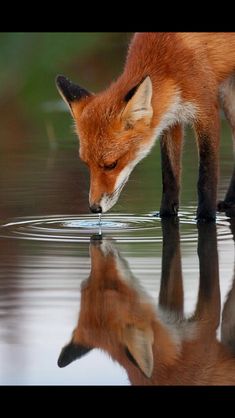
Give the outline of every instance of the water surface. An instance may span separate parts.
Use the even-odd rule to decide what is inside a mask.
[[[180,293],[181,302],[173,309],[180,318],[190,318],[196,310],[199,286],[198,229],[195,219],[196,203],[197,155],[192,133],[188,131],[183,158],[183,184],[178,224],[169,230],[165,227],[165,244],[169,250],[163,254],[163,224],[157,215],[161,197],[161,181],[159,143],[150,155],[136,168],[122,193],[119,203],[107,214],[102,217],[103,244],[91,242],[89,237],[99,233],[98,217],[88,214],[88,174],[77,158],[77,144],[63,149],[12,152],[1,157],[0,223],[0,384],[113,385],[129,385],[130,381],[126,368],[117,361],[113,361],[105,348],[104,332],[111,332],[104,316],[101,329],[99,319],[104,314],[101,302],[107,291],[115,308],[119,302],[120,325],[125,315],[126,305],[115,299],[123,279],[126,291],[136,292],[136,305],[130,303],[128,311],[131,316],[132,307],[141,305],[143,299],[157,315],[159,303],[168,303],[167,310],[172,310],[171,303],[177,300],[176,296],[168,300],[164,295]],[[208,233],[208,252],[207,269],[201,273],[208,276],[207,290],[209,294],[217,295],[206,300],[208,307],[213,305],[220,323],[213,322],[210,326],[216,328],[217,340],[221,339],[221,320],[225,317],[222,334],[226,336],[227,317],[232,305],[233,290],[228,294],[233,285],[234,271],[234,230],[229,218],[222,214],[218,214],[215,230]],[[83,299],[86,307],[90,306],[82,292],[89,282],[88,277],[96,272],[93,284],[102,279],[96,271],[108,276],[112,283],[101,286],[91,307],[96,324],[85,321],[83,325],[96,339],[94,348],[79,359],[62,368],[58,367],[57,362],[63,347],[70,341],[73,330],[77,328],[78,317],[86,311],[80,306]],[[221,155],[221,176],[219,188],[219,198],[223,198],[232,170],[231,140],[227,127],[223,121]],[[210,270],[217,262],[219,270],[219,278]],[[167,265],[171,271],[171,280],[163,271]],[[172,264],[172,251],[178,261]],[[99,262],[99,270],[94,270],[95,264]],[[109,253],[111,265],[106,265]],[[218,278],[220,287],[220,300],[218,294]],[[228,345],[225,336],[222,342]],[[181,252],[174,253],[178,247]],[[177,243],[171,248],[171,242]]]

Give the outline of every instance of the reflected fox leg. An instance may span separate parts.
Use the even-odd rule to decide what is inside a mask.
[[[227,299],[224,305],[222,314],[221,335],[221,339],[224,344],[235,354],[235,261],[234,266],[233,281],[232,286],[227,296]],[[235,218],[230,218],[230,227],[232,232],[234,243],[235,241]]]
[[[224,111],[225,116],[227,120],[230,125],[232,131],[232,135],[234,152],[235,154],[235,77],[234,75],[224,82],[221,88],[220,93],[221,104]],[[224,200],[218,203],[218,210],[228,212],[228,216],[235,216],[235,167],[234,167],[232,176],[231,178],[229,187]]]
[[[179,204],[180,179],[181,165],[181,154],[183,135],[183,127],[181,124],[177,124],[167,130],[162,136],[160,143],[161,149],[162,171],[162,183],[163,187],[162,192],[162,198],[160,210],[160,216],[165,217],[175,215],[177,215]]]
[[[184,301],[183,288],[182,275],[181,258],[180,247],[179,224],[179,219],[176,217],[162,219],[163,246],[162,253],[162,264],[161,283],[159,297],[159,307],[171,312],[178,318],[182,318],[183,314],[183,305]]]
[[[193,315],[192,319],[199,321],[200,327],[200,331],[203,332],[208,333],[208,338],[210,332],[215,333],[220,321],[220,298],[219,275],[219,270],[217,244],[216,225],[215,223],[205,223],[207,224],[198,223],[198,246],[199,268],[200,273],[198,299],[194,315]]]

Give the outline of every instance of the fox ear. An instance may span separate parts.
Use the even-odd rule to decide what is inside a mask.
[[[71,342],[63,348],[61,352],[57,363],[60,368],[62,368],[66,366],[75,360],[82,357],[90,351],[92,350],[92,348],[83,346],[84,345],[73,344],[75,343]]]
[[[124,337],[126,348],[126,353],[128,357],[135,365],[139,367],[146,377],[150,378],[152,374],[153,368],[153,353],[152,349],[153,339],[153,334],[152,329],[148,328],[143,330],[137,328],[133,326],[127,326],[124,333]]]
[[[151,104],[152,94],[152,84],[151,80],[148,75],[140,84],[133,88],[127,93],[124,100],[128,102],[122,114],[122,118],[125,122],[128,127],[132,126],[138,120],[143,119],[148,124],[150,123],[153,113],[153,109]]]
[[[56,85],[59,92],[63,99],[69,106],[71,110],[71,107],[73,102],[78,101],[82,98],[86,97],[91,95],[91,93],[72,82],[69,79],[62,75],[57,75],[56,80]]]

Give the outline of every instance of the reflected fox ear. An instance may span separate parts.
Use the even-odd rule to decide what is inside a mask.
[[[72,102],[79,101],[80,99],[91,95],[91,93],[72,82],[66,77],[62,75],[57,75],[56,80],[56,85],[59,92],[65,102],[69,105],[71,111]]]
[[[139,367],[146,377],[150,378],[152,374],[153,370],[153,353],[152,349],[153,339],[153,331],[149,328],[144,329],[146,330],[139,329],[133,326],[127,326],[124,333],[124,339],[126,347],[126,353],[130,361],[132,361],[135,365]]]
[[[69,364],[75,360],[82,357],[90,351],[92,350],[92,348],[83,346],[84,345],[73,344],[75,343],[71,342],[63,348],[60,355],[57,363],[60,368],[67,366]]]
[[[133,126],[136,121],[142,119],[148,124],[150,124],[153,113],[153,109],[151,104],[152,94],[152,84],[151,80],[148,75],[141,83],[133,88],[127,93],[124,100],[128,102],[122,114],[122,118],[126,124],[127,127]]]

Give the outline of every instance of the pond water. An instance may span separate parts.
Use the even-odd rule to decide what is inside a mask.
[[[235,223],[223,214],[218,214],[216,225],[197,225],[195,219],[197,200],[196,188],[197,176],[197,153],[192,132],[188,131],[185,139],[181,201],[179,219],[162,222],[158,215],[161,196],[161,178],[159,144],[157,143],[151,155],[136,167],[117,204],[110,212],[102,216],[101,225],[97,216],[89,214],[88,207],[89,174],[78,159],[77,144],[73,143],[64,149],[55,147],[33,151],[12,151],[1,155],[0,229],[0,385],[104,385],[224,383],[230,372],[218,372],[217,358],[226,358],[235,374],[235,358],[232,353],[235,348],[235,319],[234,250]],[[221,173],[218,198],[223,198],[231,175],[233,166],[232,147],[229,129],[223,120],[221,148]],[[169,373],[165,374],[161,362],[172,362]],[[208,368],[208,377],[201,373]],[[184,373],[180,367],[182,361]]]

